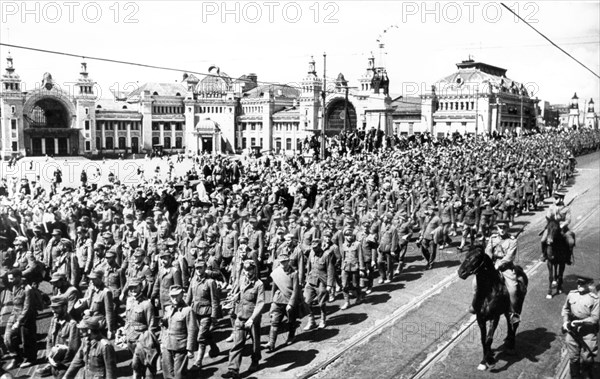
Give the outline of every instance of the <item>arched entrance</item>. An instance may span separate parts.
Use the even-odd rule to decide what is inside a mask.
[[[36,156],[46,155],[51,156],[62,156],[71,155],[78,150],[78,130],[71,128],[72,120],[71,113],[67,106],[60,100],[52,96],[45,96],[34,100],[29,107],[25,107],[24,122],[25,145],[28,146],[31,155]]]
[[[339,134],[342,130],[351,131],[357,130],[357,117],[355,108],[350,101],[346,102],[345,98],[339,98],[332,101],[327,108],[327,125],[326,134],[330,136]]]

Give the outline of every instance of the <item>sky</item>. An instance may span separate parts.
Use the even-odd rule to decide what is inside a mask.
[[[509,78],[527,84],[534,96],[551,103],[568,103],[575,91],[583,103],[593,97],[598,111],[600,90],[598,77],[561,52],[496,2],[460,1],[453,2],[363,1],[64,1],[44,2],[0,1],[0,42],[76,54],[78,58],[0,47],[0,64],[3,70],[9,49],[16,69],[28,90],[38,86],[45,72],[51,73],[55,81],[66,87],[78,78],[82,56],[92,56],[176,68],[172,71],[86,60],[91,78],[98,82],[102,97],[109,97],[110,89],[126,90],[146,82],[173,82],[182,80],[183,71],[205,73],[213,64],[232,77],[256,72],[259,81],[299,84],[307,72],[308,61],[314,56],[319,77],[323,77],[323,54],[327,53],[327,76],[330,81],[342,72],[352,86],[358,86],[358,79],[364,74],[370,54],[375,56],[377,65],[385,65],[390,79],[390,92],[395,95],[413,96],[419,94],[438,80],[456,71],[455,64],[468,58],[505,68]],[[510,1],[505,4],[598,75],[600,71],[600,2],[568,1]],[[386,49],[379,49],[378,39]]]

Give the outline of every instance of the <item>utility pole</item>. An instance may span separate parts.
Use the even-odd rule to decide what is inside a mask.
[[[478,136],[478,97],[478,88],[476,89],[475,104],[476,112],[475,131],[475,139],[477,142]]]
[[[326,145],[325,140],[326,136],[325,134],[327,117],[326,116],[326,102],[325,104],[326,98],[326,53],[323,54],[324,62],[323,88],[322,91],[322,119],[321,142],[321,160],[325,160],[325,147]]]

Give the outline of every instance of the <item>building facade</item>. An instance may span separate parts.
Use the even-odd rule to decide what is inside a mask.
[[[408,135],[429,132],[436,137],[442,137],[457,132],[464,134],[520,133],[537,128],[537,100],[530,97],[524,85],[507,78],[505,69],[469,59],[456,64],[458,71],[439,80],[419,97],[405,98],[397,98],[393,100],[393,130],[399,134]]]

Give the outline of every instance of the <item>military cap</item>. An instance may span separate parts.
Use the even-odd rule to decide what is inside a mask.
[[[59,229],[53,229],[52,234],[53,235],[58,235],[58,236],[62,235],[62,231]]]
[[[240,236],[238,240],[241,244],[242,241],[245,241],[247,244],[248,240],[248,237],[246,236]]]
[[[322,233],[323,237],[327,237],[331,238],[333,234],[331,230],[328,229],[326,230]]]
[[[183,293],[183,289],[181,285],[171,285],[169,289],[169,296],[176,296]]]
[[[177,242],[176,241],[172,239],[168,239],[166,242],[166,245],[169,246],[176,246],[177,244]]]
[[[594,280],[591,278],[584,276],[578,275],[577,278],[577,284],[580,285],[584,285],[593,283]]]
[[[14,244],[24,244],[28,243],[28,239],[27,238],[22,236],[15,237]]]
[[[287,252],[283,252],[277,256],[277,260],[282,261],[286,261],[290,260],[290,257],[288,253]]]
[[[226,215],[222,218],[222,222],[225,223],[231,223],[232,221],[231,217],[227,215]]]
[[[245,260],[243,264],[243,268],[246,270],[250,270],[251,269],[256,268],[256,265],[254,261],[249,259],[250,260]]]
[[[132,278],[128,283],[128,287],[136,287],[142,284],[142,280],[139,278]]]
[[[77,325],[78,328],[83,329],[91,329],[89,330],[99,331],[101,328],[100,319],[101,321],[101,316],[93,316],[91,317],[87,316],[89,317],[84,317]]]
[[[319,244],[321,243],[321,239],[317,238],[315,238],[310,242],[313,244]]]
[[[286,229],[283,227],[278,227],[277,230],[277,234],[284,234],[286,233]]]
[[[349,229],[345,229],[343,234],[345,235],[343,236],[352,236],[353,234],[353,230],[348,228]]]
[[[33,231],[36,232],[43,232],[43,227],[40,225],[38,224],[34,226]]]
[[[84,233],[88,230],[87,229],[81,226],[79,226],[76,228],[76,232],[77,234]]]
[[[249,219],[249,222],[257,222],[257,218],[255,216],[251,216]]]
[[[554,192],[554,197],[562,197],[564,198],[566,196],[566,192],[562,190],[558,190]]]
[[[206,267],[207,264],[205,260],[201,258],[197,258],[194,264],[196,268],[205,267]]]
[[[171,253],[165,250],[164,250],[160,252],[159,256],[160,258],[167,257],[171,257]]]
[[[136,248],[133,254],[133,256],[145,256],[146,254],[145,250],[141,248]]]
[[[92,271],[88,276],[89,279],[103,279],[104,275],[104,272],[102,271]]]
[[[66,281],[67,279],[65,274],[57,272],[56,272],[54,273],[53,273],[51,278],[50,283],[54,283],[59,281],[64,280]]]
[[[204,241],[200,241],[197,245],[197,247],[202,249],[205,248],[209,247],[208,243]]]
[[[111,232],[107,231],[106,231],[102,234],[103,238],[109,238],[113,237],[113,234]]]
[[[116,257],[116,253],[112,250],[110,250],[106,252],[105,257],[107,258],[112,257]]]
[[[94,248],[95,250],[100,249],[104,249],[105,247],[104,243],[100,242],[96,242],[94,245]]]
[[[509,226],[509,222],[506,220],[497,220],[496,222],[496,226],[499,228],[508,228]]]
[[[54,308],[57,307],[65,306],[68,304],[68,300],[66,297],[60,296],[53,296],[51,299],[50,307]]]

